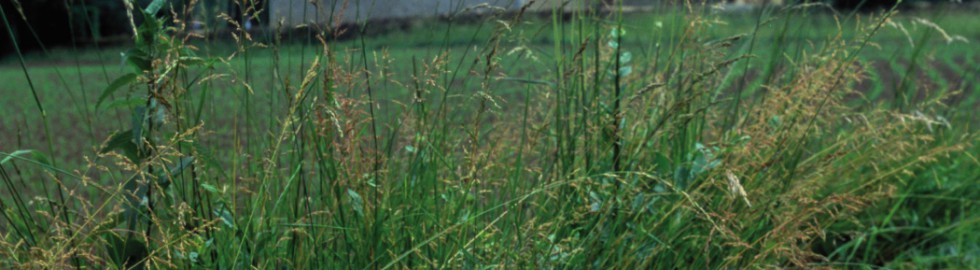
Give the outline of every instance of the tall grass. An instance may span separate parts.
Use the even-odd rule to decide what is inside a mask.
[[[891,101],[869,100],[855,106],[856,82],[866,78],[861,53],[881,46],[874,37],[898,18],[893,10],[872,15],[840,15],[825,6],[809,4],[761,9],[751,31],[708,37],[730,18],[705,4],[690,4],[640,20],[623,12],[622,2],[601,9],[552,10],[549,19],[536,19],[529,6],[516,11],[493,9],[474,23],[457,22],[473,11],[462,6],[439,27],[444,37],[423,50],[404,49],[366,36],[373,23],[305,25],[312,39],[297,46],[283,45],[284,25],[263,33],[249,32],[229,14],[217,15],[231,24],[234,46],[227,52],[187,27],[195,5],[169,11],[161,0],[130,8],[135,43],[125,54],[125,73],[105,85],[97,100],[85,99],[97,114],[92,122],[109,121],[108,110],[131,115],[85,157],[82,168],[61,168],[38,151],[0,153],[3,217],[0,266],[24,268],[401,268],[706,268],[821,267],[966,268],[976,265],[979,217],[969,209],[976,204],[977,138],[971,118],[946,101],[959,93],[945,89],[920,89],[910,65]],[[800,20],[819,11],[835,18],[837,32],[813,34],[817,39],[793,43],[791,34],[807,26]],[[314,6],[332,19],[367,2]],[[912,62],[930,49],[927,28],[918,40]],[[251,17],[261,12],[248,1],[235,1]],[[352,42],[336,40],[345,31],[361,32]],[[47,181],[56,183],[60,197],[49,199]],[[39,98],[35,98],[46,131],[48,121]],[[59,152],[48,136],[49,153]],[[29,66],[22,64],[26,80],[30,80]]]

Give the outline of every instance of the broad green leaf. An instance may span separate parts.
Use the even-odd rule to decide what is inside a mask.
[[[205,190],[212,193],[218,193],[218,188],[210,184],[205,183],[201,183],[201,187]]]
[[[142,159],[137,150],[136,143],[132,140],[133,130],[126,130],[128,131],[118,132],[110,136],[108,143],[99,151],[100,154],[104,154],[113,151],[119,151],[133,162],[138,164]]]
[[[611,40],[607,42],[607,46],[608,46],[612,48],[617,48],[619,47],[619,43],[618,42],[614,40]]]
[[[146,8],[145,10],[147,14],[152,15],[156,15],[158,12],[164,5],[167,1],[165,0],[155,0],[149,4]]]
[[[96,103],[96,111],[99,107],[104,100],[110,96],[120,88],[128,85],[133,82],[138,78],[138,74],[133,73],[129,73],[120,77],[115,80],[107,87],[103,90],[101,95]]]
[[[621,27],[617,27],[617,28],[612,29],[610,33],[611,38],[617,38],[626,36],[626,29]]]
[[[146,111],[145,107],[140,106],[135,109],[131,120],[132,130],[131,140],[138,154],[142,152],[143,125],[146,115]]]
[[[233,217],[232,213],[223,206],[219,207],[219,208],[214,210],[214,214],[220,217],[224,224],[230,228],[235,228],[234,218]]]
[[[633,70],[631,66],[624,66],[619,69],[619,76],[621,77],[625,77],[631,74]]]
[[[623,52],[620,56],[620,63],[625,65],[631,62],[633,56],[632,56],[631,52]]]
[[[126,99],[114,101],[107,104],[105,108],[106,110],[110,110],[115,108],[124,107],[131,107],[143,105],[145,103],[145,99],[143,98],[128,98],[130,99]]]
[[[136,69],[137,72],[141,72],[150,71],[152,68],[152,60],[150,56],[145,51],[138,48],[133,48],[135,49],[131,49],[124,54],[125,61]]]
[[[136,39],[136,43],[139,48],[149,48],[157,43],[157,35],[162,33],[163,22],[154,15],[146,12],[146,10],[141,10],[144,20],[138,28],[137,31],[139,33]]]
[[[347,192],[354,211],[359,215],[357,216],[363,217],[364,215],[363,200],[361,196],[355,191],[351,189],[348,189]]]

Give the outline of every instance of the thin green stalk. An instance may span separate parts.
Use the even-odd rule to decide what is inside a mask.
[[[13,45],[18,58],[19,63],[27,81],[37,108],[41,115],[43,125],[49,153],[55,153],[53,145],[52,135],[48,119],[47,114],[38,96],[37,91],[34,85],[25,63],[24,58],[10,24],[7,18],[6,13],[1,4],[0,7],[0,15],[3,21]],[[61,181],[55,180],[59,202],[62,207],[61,216],[62,220],[68,228],[67,230],[69,239],[74,239],[74,230],[70,228],[72,224],[68,212],[69,206],[66,201]],[[78,257],[73,254],[72,259],[73,263],[76,268],[80,267],[80,262]],[[52,158],[51,163],[53,167],[57,167],[57,160]],[[70,242],[68,244],[70,248],[74,248],[74,243]],[[53,205],[50,205],[53,212],[54,210]],[[45,183],[42,180],[42,185]]]
[[[612,133],[613,147],[612,166],[613,172],[621,172],[621,151],[623,144],[623,139],[621,134],[620,127],[622,120],[621,104],[622,98],[622,66],[621,60],[622,56],[622,33],[623,27],[622,20],[622,1],[619,1],[619,8],[616,29],[613,31],[617,31],[616,37],[616,41],[619,45],[615,47],[614,62],[614,89],[613,121]],[[618,180],[616,183],[619,184]]]

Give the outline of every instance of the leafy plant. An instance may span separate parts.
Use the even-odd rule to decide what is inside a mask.
[[[140,7],[127,0],[134,44],[123,50],[120,70],[100,83],[101,93],[79,101],[93,118],[85,122],[102,141],[98,147],[71,152],[76,136],[62,143],[48,135],[48,151],[23,150],[0,154],[1,212],[0,265],[11,268],[377,268],[573,268],[817,268],[821,267],[970,268],[976,260],[977,216],[974,212],[977,138],[968,105],[947,102],[959,92],[916,83],[914,71],[944,44],[935,28],[910,28],[900,35],[886,27],[902,18],[893,11],[870,16],[835,13],[820,5],[771,6],[747,15],[719,13],[711,6],[694,4],[660,13],[628,13],[621,0],[603,10],[531,6],[509,11],[486,6],[460,7],[447,18],[408,23],[409,32],[370,37],[375,21],[341,24],[344,13],[367,9],[365,1],[316,3],[313,20],[331,23],[293,27],[272,22],[266,32],[246,30],[242,22],[264,17],[254,1],[232,1],[244,14],[211,14],[232,28],[223,42],[189,28],[195,1],[182,8],[157,0]],[[888,89],[884,71],[873,77],[863,74],[884,54],[894,54],[890,62],[912,59],[895,78],[899,89]],[[48,125],[42,99],[56,105],[41,82],[32,95],[43,120],[26,126]],[[918,36],[915,50],[888,50],[886,42]],[[859,91],[862,79],[879,85],[884,101]],[[99,70],[76,64],[77,76]],[[65,198],[48,195],[51,182]],[[24,79],[36,73],[23,61]],[[14,149],[35,149],[31,141]],[[73,132],[57,124],[54,132]]]

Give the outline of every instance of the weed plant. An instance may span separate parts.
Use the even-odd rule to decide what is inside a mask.
[[[839,13],[817,3],[761,9],[753,29],[716,36],[726,17],[710,5],[688,2],[659,19],[634,21],[619,5],[567,12],[555,8],[548,19],[536,19],[526,7],[515,11],[486,9],[489,15],[467,25],[455,21],[471,12],[462,9],[431,29],[425,51],[398,50],[358,34],[352,42],[334,39],[348,31],[366,33],[372,22],[342,27],[336,19],[367,1],[316,2],[317,20],[335,23],[302,26],[310,40],[296,44],[283,43],[293,27],[272,21],[269,33],[248,32],[228,13],[216,16],[232,26],[233,50],[216,50],[219,42],[188,28],[196,0],[176,10],[157,0],[144,7],[128,3],[134,39],[124,56],[125,70],[97,87],[83,83],[79,93],[98,87],[101,92],[78,96],[79,129],[104,130],[95,147],[80,154],[80,167],[61,167],[51,132],[79,132],[52,126],[44,104],[32,86],[39,121],[26,124],[43,127],[47,149],[17,150],[4,141],[0,164],[2,223],[0,227],[0,266],[7,268],[413,269],[417,268],[662,269],[799,268],[969,268],[980,265],[980,217],[976,213],[978,168],[974,105],[951,102],[963,89],[928,89],[914,77],[938,29],[920,29],[922,37],[910,36],[916,50],[895,89],[876,90],[870,100],[855,89],[870,64],[857,56],[882,45],[873,38],[901,20],[895,10],[874,14]],[[812,33],[808,43],[788,41],[813,13],[821,13],[837,32]],[[235,0],[247,17],[261,14],[252,1]],[[35,81],[21,57],[24,80]],[[14,11],[3,10],[5,23]]]

